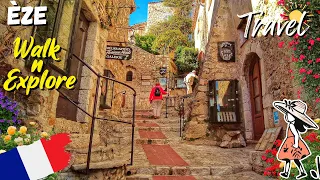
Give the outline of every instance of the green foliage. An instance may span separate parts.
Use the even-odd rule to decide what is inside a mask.
[[[181,31],[177,30],[171,30],[164,32],[165,33],[159,35],[154,42],[152,49],[154,50],[163,51],[165,47],[167,49],[169,48],[170,51],[175,49],[179,46],[183,45],[184,46],[188,44],[188,38],[184,35],[183,35]]]
[[[308,13],[306,19],[307,23],[310,27],[305,36],[301,37],[295,35],[289,43],[289,47],[291,47],[294,51],[292,59],[297,70],[294,76],[295,78],[303,88],[304,94],[304,99],[311,104],[314,112],[320,115],[320,50],[320,11],[319,12],[320,5],[320,1],[316,0],[294,0],[282,1],[282,0],[277,3],[284,9],[286,9],[290,12],[297,9],[301,11],[301,12],[305,11],[313,14],[313,16],[309,16]],[[297,4],[297,8],[291,6],[291,4]],[[300,96],[300,91],[298,91],[298,96]]]
[[[144,35],[146,36],[135,35],[136,46],[137,46],[145,50],[146,51],[156,55],[159,54],[158,52],[153,50],[152,47],[154,42],[156,38],[155,35]]]
[[[198,68],[199,64],[197,58],[198,51],[194,48],[187,47],[183,46],[178,46],[175,52],[177,57],[175,63],[177,66],[180,73],[189,72]]]

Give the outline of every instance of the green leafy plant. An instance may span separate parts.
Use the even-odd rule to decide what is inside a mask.
[[[158,52],[152,49],[153,44],[156,38],[156,36],[154,35],[145,35],[143,36],[139,35],[135,35],[135,45],[141,48],[150,53],[157,55],[159,54]]]
[[[295,69],[289,70],[293,75],[291,76],[301,85],[301,89],[298,92],[298,98],[303,97],[312,107],[314,112],[318,115],[320,114],[320,1],[316,0],[279,0],[277,4],[284,9],[286,13],[281,15],[285,21],[289,19],[288,15],[293,11],[308,12],[308,13],[304,20],[304,29],[308,27],[309,28],[305,35],[301,37],[297,34],[293,36],[287,46],[284,41],[279,42],[279,48],[287,47],[293,50],[291,61],[294,63]]]
[[[198,51],[194,48],[187,47],[183,46],[178,46],[175,52],[176,56],[176,60],[175,63],[177,66],[180,73],[183,73],[190,72],[193,70],[197,69],[199,65],[197,58]]]

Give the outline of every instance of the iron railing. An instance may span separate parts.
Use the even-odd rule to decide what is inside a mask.
[[[95,123],[96,120],[104,120],[122,123],[129,124],[133,125],[132,126],[131,141],[131,147],[130,164],[126,164],[128,165],[132,165],[133,163],[134,142],[135,117],[136,103],[136,93],[135,89],[128,85],[115,79],[111,78],[101,75],[92,68],[92,67],[77,56],[73,54],[73,58],[74,57],[90,70],[91,72],[97,76],[96,86],[94,100],[93,112],[91,114],[79,106],[77,102],[76,102],[71,99],[65,94],[62,91],[58,90],[59,93],[71,103],[84,113],[89,116],[92,120],[90,134],[89,149],[88,147],[87,162],[86,171],[87,175],[89,173],[91,156],[91,152],[92,148],[93,138]],[[132,90],[133,92],[133,107],[132,118],[132,122],[126,122],[117,120],[113,120],[99,117],[98,118],[97,113],[99,93],[100,82],[102,79],[109,80],[120,84]]]
[[[182,96],[182,100],[180,101],[179,108],[179,116],[180,132],[180,137],[182,137],[182,132],[184,127],[185,119],[185,110],[184,105],[185,107],[185,99],[187,98],[191,98],[191,96],[189,95],[184,95],[186,96]]]

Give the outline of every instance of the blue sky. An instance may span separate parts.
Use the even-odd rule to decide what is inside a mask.
[[[160,0],[135,0],[135,3],[137,7],[135,12],[130,15],[130,26],[134,24],[140,23],[142,22],[146,22],[147,18],[148,10],[148,2],[156,2]]]

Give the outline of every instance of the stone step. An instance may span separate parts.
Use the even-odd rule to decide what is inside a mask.
[[[81,123],[69,120],[62,118],[56,118],[55,121],[54,129],[56,133],[70,133],[85,134],[90,132],[89,124],[87,123]]]
[[[171,127],[167,126],[165,127],[161,126],[163,127],[148,127],[136,126],[136,128],[135,128],[137,131],[140,130],[157,131],[168,132],[180,132],[180,127],[175,126]]]
[[[141,139],[136,139],[136,144],[156,144],[160,145],[167,144],[171,141],[167,139],[153,139],[139,138]]]
[[[97,147],[92,148],[91,153],[91,158],[90,162],[99,162],[107,160],[112,160],[114,157],[114,148],[112,147],[99,146]],[[73,154],[73,165],[86,163],[87,162],[88,148],[83,148],[81,149],[65,149]]]
[[[176,125],[180,124],[180,123],[179,119],[167,119],[163,118],[165,119],[143,119],[137,120],[134,122],[139,123],[139,122],[146,123],[154,123],[166,125],[170,124],[174,124]]]
[[[92,170],[105,169],[109,169],[117,167],[121,167],[129,164],[130,162],[130,160],[118,159],[112,159],[114,160],[109,160],[101,162],[96,162],[90,163],[90,165],[89,169]],[[85,171],[87,166],[87,164],[85,163],[81,164],[72,165],[71,168],[72,170],[77,171]]]
[[[78,149],[87,148],[89,145],[90,138],[90,134],[70,134],[70,138],[72,142],[67,145],[66,148],[67,149]],[[94,147],[99,146],[104,144],[101,142],[99,134],[94,134],[93,136],[92,147]]]
[[[128,166],[127,169],[127,174],[134,175],[138,174],[151,175],[179,175],[183,176],[187,175],[198,176],[207,176],[216,175],[214,176],[228,175],[246,171],[252,171],[252,169],[251,165],[247,164],[237,164],[239,165],[225,166],[216,166],[210,167],[202,166],[204,167],[184,166],[176,166],[172,167],[168,166],[134,166]]]

